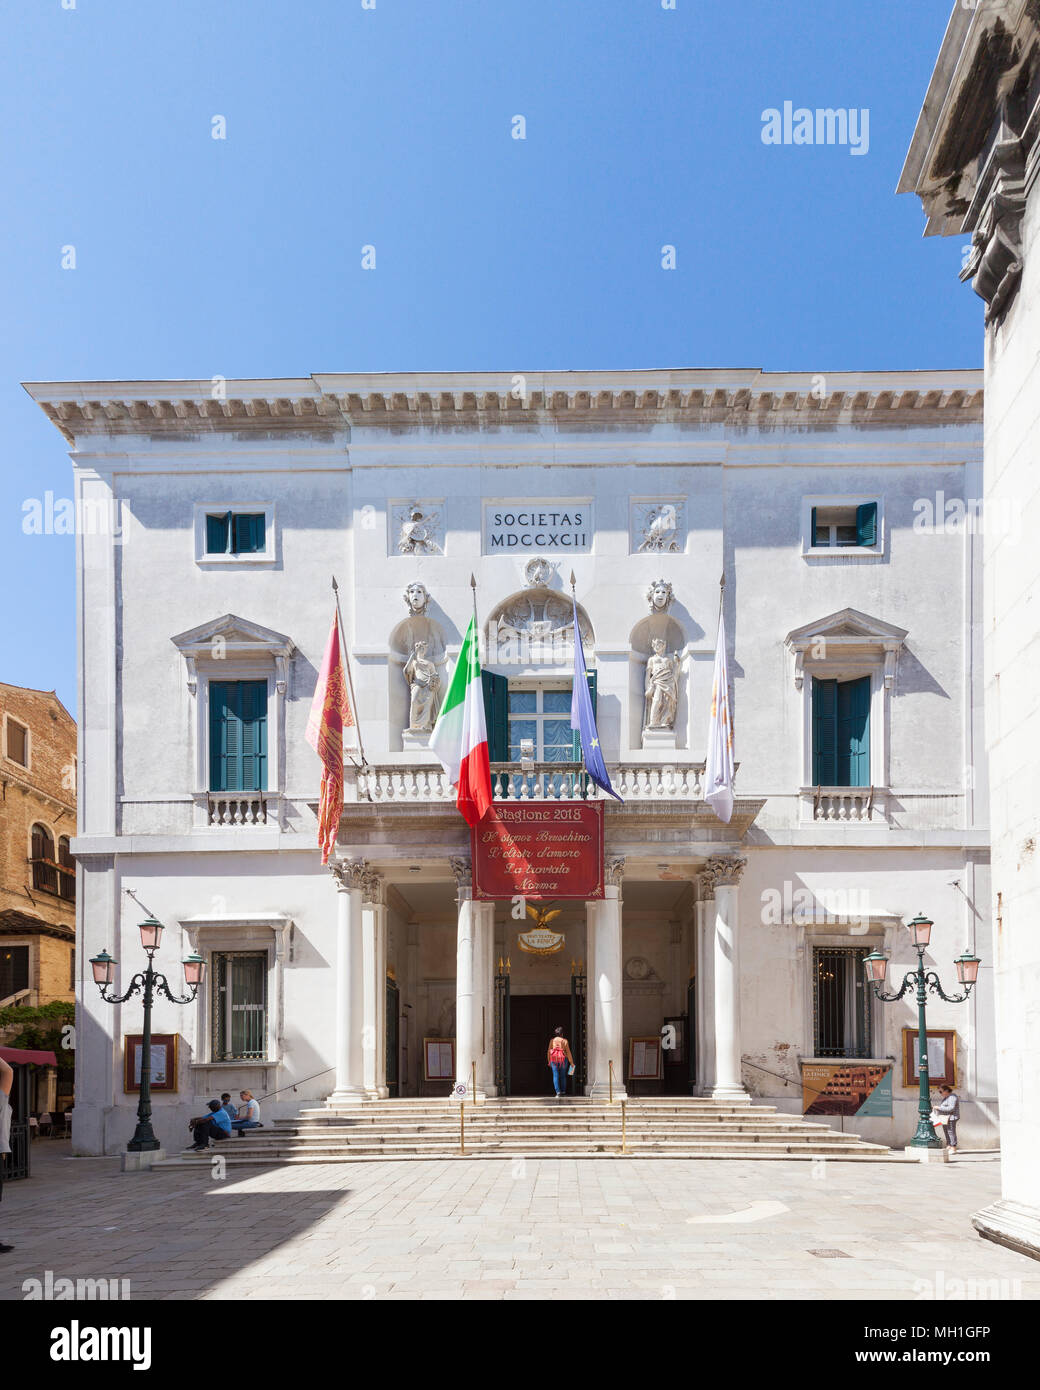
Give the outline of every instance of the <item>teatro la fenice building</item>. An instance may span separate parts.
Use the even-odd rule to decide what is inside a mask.
[[[872,1000],[860,961],[875,948],[891,956],[890,982],[917,963],[905,924],[920,911],[935,921],[926,961],[955,990],[953,962],[967,947],[983,959],[978,986],[964,1005],[929,998],[928,1023],[962,1100],[961,1147],[997,1145],[981,649],[981,541],[970,503],[981,496],[982,374],[972,371],[770,374],[751,369],[315,376],[294,380],[31,383],[27,389],[70,445],[80,529],[77,545],[80,735],[76,1150],[101,1154],[126,1146],[138,1106],[125,1054],[142,1022],[140,997],[116,1008],[100,1000],[88,960],[106,947],[117,959],[120,990],[144,963],[137,927],[147,908],[166,924],[157,964],[179,988],[182,957],[196,949],[207,961],[206,983],[193,1004],[157,1003],[152,1028],[166,1039],[167,1077],[153,1095],[155,1133],[172,1149],[210,1097],[252,1089],[269,1121],[314,1105],[447,1095],[455,1079],[485,1095],[551,1095],[546,1040],[562,1024],[576,1047],[575,1091],[618,1095],[748,1096],[800,1115],[805,1067],[846,1062],[889,1078],[863,1114],[824,1117],[870,1140],[902,1146],[915,1133],[918,1093],[904,1056],[916,1008]],[[603,802],[602,897],[530,903],[545,923],[475,894],[469,833],[427,741],[473,609],[474,575],[497,801],[552,808]],[[337,576],[363,750],[349,746],[335,862],[323,868],[315,834],[321,763],[303,736],[334,609],[330,577]],[[701,798],[722,575],[737,760],[734,813],[725,825]],[[623,804],[602,797],[583,774],[568,720],[574,670],[570,573],[605,764]]]

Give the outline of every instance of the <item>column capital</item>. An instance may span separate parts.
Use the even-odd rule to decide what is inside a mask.
[[[703,887],[710,889],[708,895],[713,896],[716,888],[738,885],[747,863],[746,857],[736,856],[710,856],[705,866],[698,876]]]
[[[363,903],[373,905],[381,905],[386,903],[386,882],[382,875],[366,867],[362,877]]]
[[[605,870],[605,884],[621,889],[626,861],[625,857],[615,857],[606,861]]]
[[[372,874],[368,867],[367,861],[363,859],[349,860],[342,858],[330,860],[328,868],[337,881],[338,890],[343,891],[351,889],[364,889],[366,877]]]
[[[454,856],[449,859],[450,867],[459,889],[469,889],[472,885],[472,867],[470,857]]]

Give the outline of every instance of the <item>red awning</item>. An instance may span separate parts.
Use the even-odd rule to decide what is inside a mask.
[[[55,1054],[51,1051],[18,1049],[7,1047],[0,1047],[0,1058],[11,1064],[26,1064],[31,1063],[43,1065],[58,1066]]]

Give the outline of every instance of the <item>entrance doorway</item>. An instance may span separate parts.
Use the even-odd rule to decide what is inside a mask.
[[[553,1095],[552,1077],[547,1060],[548,1044],[556,1027],[562,1027],[570,1043],[575,1060],[579,1061],[579,1051],[575,1039],[570,1036],[571,996],[567,994],[551,995],[522,995],[512,994],[509,1001],[510,1015],[510,1094],[520,1096]],[[568,1091],[573,1092],[575,1078],[569,1078]]]

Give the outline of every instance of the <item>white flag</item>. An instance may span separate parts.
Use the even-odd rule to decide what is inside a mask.
[[[733,727],[730,706],[726,641],[723,616],[720,611],[719,625],[715,658],[705,774],[705,799],[720,820],[728,824],[732,816],[734,767],[733,750]]]

